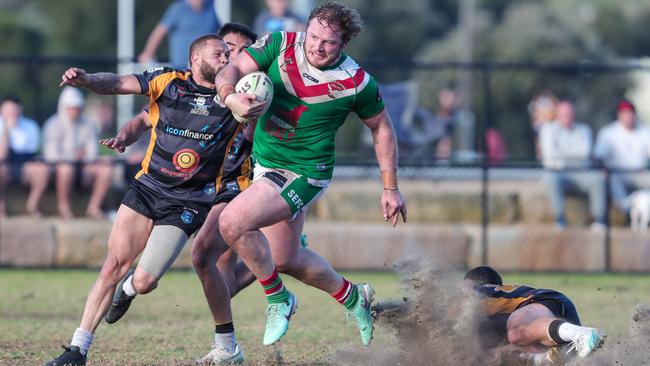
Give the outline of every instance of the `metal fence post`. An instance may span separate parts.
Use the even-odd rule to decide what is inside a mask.
[[[489,239],[488,235],[489,223],[489,163],[486,137],[488,128],[492,125],[492,95],[490,77],[490,71],[487,66],[481,67],[484,116],[484,121],[480,124],[481,128],[478,134],[478,150],[481,154],[481,233],[481,263],[487,266],[489,255]]]
[[[32,99],[34,111],[34,116],[38,122],[43,121],[44,117],[44,113],[42,105],[42,99],[43,101],[42,93],[43,95],[41,84],[41,73],[43,64],[44,64],[41,56],[35,56],[31,57],[27,65],[28,72],[27,73],[28,77],[33,93]]]
[[[611,272],[611,223],[612,221],[610,215],[611,202],[610,189],[610,182],[611,172],[609,169],[605,169],[605,173],[606,177],[605,181],[606,203],[606,229],[604,241],[604,271],[608,273]]]

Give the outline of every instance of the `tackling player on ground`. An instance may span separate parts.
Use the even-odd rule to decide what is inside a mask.
[[[368,284],[352,284],[333,270],[330,264],[317,254],[300,246],[300,238],[307,207],[321,195],[330,183],[335,159],[334,141],[336,132],[350,112],[355,112],[372,132],[374,144],[384,186],[381,201],[384,219],[396,225],[400,213],[406,222],[406,207],[397,185],[397,150],[394,130],[374,79],[341,50],[362,30],[362,19],[357,11],[339,3],[328,2],[312,9],[306,33],[278,32],[265,36],[221,72],[215,82],[219,99],[236,114],[245,117],[255,115],[257,103],[245,94],[235,93],[234,86],[243,75],[260,70],[266,72],[274,83],[274,97],[269,109],[258,121],[254,137],[254,154],[257,160],[253,184],[226,207],[220,218],[220,230],[224,239],[239,255],[264,288],[268,303],[266,326],[263,343],[267,346],[278,341],[287,331],[289,319],[296,308],[296,299],[284,286],[278,271],[289,274],[308,284],[327,292],[343,305],[356,321],[364,345],[369,344],[373,331],[372,318],[370,312],[373,290]]]
[[[74,333],[71,343],[60,356],[47,363],[46,366],[85,365],[88,350],[93,340],[93,334],[102,318],[107,313],[116,285],[124,276],[138,255],[143,254],[133,275],[127,277],[123,285],[119,286],[115,302],[127,305],[136,293],[143,294],[151,291],[179,253],[190,235],[200,227],[214,203],[222,207],[248,185],[250,142],[245,139],[243,127],[235,121],[229,110],[215,104],[213,100],[215,93],[213,81],[216,75],[228,62],[228,49],[219,35],[205,35],[195,40],[190,49],[190,72],[163,68],[153,69],[142,74],[120,76],[109,73],[87,74],[83,69],[71,68],[64,73],[61,84],[87,88],[99,94],[147,94],[150,100],[150,119],[132,121],[123,127],[115,138],[101,140],[104,145],[121,152],[138,138],[148,127],[152,129],[150,143],[140,172],[126,194],[117,214],[108,242],[108,253],[99,275],[88,296],[80,326]],[[222,351],[212,355],[210,362],[223,363],[241,362],[243,357],[235,341],[227,287],[217,272],[207,291],[221,296],[215,296],[219,304],[210,304],[217,330],[227,331],[228,335]],[[261,109],[264,105],[259,103],[256,108]],[[119,306],[111,310],[120,312]]]
[[[568,352],[574,351],[578,357],[584,358],[601,345],[605,336],[603,331],[595,328],[582,326],[574,304],[564,295],[556,291],[547,289],[537,289],[525,286],[513,286],[503,285],[501,276],[492,267],[482,266],[473,269],[466,273],[465,278],[466,283],[478,295],[479,307],[477,315],[477,329],[483,348],[492,349],[508,344],[516,347],[515,349],[522,358],[532,359],[536,365],[558,362],[562,354],[560,346],[569,345]],[[513,347],[506,346],[499,351],[512,351]]]

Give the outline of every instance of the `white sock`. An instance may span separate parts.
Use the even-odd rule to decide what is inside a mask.
[[[130,275],[124,282],[122,288],[122,289],[128,296],[132,297],[137,295],[137,293],[133,286],[133,275]]]
[[[72,338],[71,345],[76,346],[80,348],[80,352],[84,355],[87,353],[93,341],[93,334],[86,330],[82,328],[77,328],[74,333]]]
[[[219,345],[226,349],[227,352],[232,353],[235,351],[237,345],[234,331],[229,333],[215,333],[214,341],[214,345],[217,346]]]
[[[560,325],[558,329],[558,333],[561,339],[565,341],[570,342],[574,341],[578,330],[582,328],[581,326],[575,325],[568,322],[565,322]]]

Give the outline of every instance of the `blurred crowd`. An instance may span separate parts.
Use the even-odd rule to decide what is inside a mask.
[[[114,105],[98,98],[87,101],[80,90],[66,86],[60,92],[56,113],[44,121],[42,131],[37,122],[23,115],[21,99],[14,95],[5,95],[0,102],[0,217],[5,217],[7,213],[5,198],[8,184],[27,186],[29,191],[24,207],[25,213],[34,217],[42,217],[41,200],[51,182],[55,187],[58,214],[61,218],[68,219],[73,217],[72,194],[84,189],[90,194],[85,210],[85,217],[101,219],[107,217],[102,207],[106,196],[113,184],[116,168],[116,159],[111,151],[100,147],[98,139],[113,136],[117,128],[115,121]],[[188,52],[190,43],[200,35],[217,32],[222,25],[215,11],[213,0],[176,0],[167,8],[159,22],[150,34],[137,60],[143,64],[156,64],[156,52],[164,39],[168,38],[169,66],[185,70],[188,66]],[[254,22],[254,29],[260,35],[278,31],[305,31],[306,25],[305,20],[291,10],[290,0],[265,0],[265,9],[258,14]],[[128,149],[120,165],[125,176],[118,176],[118,180],[129,182],[140,169],[140,163],[145,156],[149,133]],[[133,118],[147,118],[148,114],[144,111]]]
[[[533,98],[530,105],[531,121],[536,132],[536,145],[537,155],[545,171],[544,180],[548,190],[556,227],[560,229],[566,227],[565,206],[565,197],[569,194],[579,194],[588,196],[591,214],[593,219],[592,229],[599,231],[604,230],[607,224],[608,198],[620,210],[628,216],[634,205],[633,193],[650,188],[650,182],[646,173],[650,151],[650,131],[638,118],[635,106],[629,100],[622,100],[617,104],[616,119],[600,129],[595,136],[589,124],[577,121],[574,102],[557,98],[548,90]]]
[[[57,209],[60,216],[66,218],[72,218],[71,199],[71,192],[83,188],[90,188],[90,198],[87,204],[86,213],[88,217],[99,219],[105,217],[100,207],[111,185],[112,177],[112,165],[110,157],[100,155],[97,141],[104,128],[112,126],[102,125],[102,121],[112,123],[113,119],[111,106],[99,103],[88,106],[84,96],[78,89],[67,87],[61,90],[56,113],[46,120],[41,131],[38,123],[22,115],[22,105],[20,99],[12,95],[5,96],[0,103],[0,215],[6,216],[5,201],[6,185],[11,182],[23,184],[29,186],[29,195],[25,205],[25,212],[36,217],[41,216],[39,203],[51,179],[55,184],[57,202]]]
[[[61,90],[56,113],[44,121],[42,131],[37,122],[22,115],[22,103],[15,95],[5,95],[0,104],[0,216],[6,216],[5,197],[7,184],[24,185],[30,189],[23,209],[28,215],[41,216],[40,201],[51,182],[55,187],[58,215],[64,218],[72,218],[71,192],[84,188],[89,194],[84,215],[98,219],[106,217],[102,206],[115,178],[127,183],[138,171],[148,143],[147,135],[129,149],[119,164],[124,177],[117,175],[115,159],[111,151],[100,148],[98,139],[111,136],[116,132],[114,105],[98,98],[87,101],[79,90],[67,87]],[[638,121],[635,105],[626,100],[621,100],[616,109],[616,119],[599,130],[594,139],[593,123],[582,123],[577,120],[573,101],[559,99],[551,91],[543,91],[533,97],[528,106],[534,137],[535,154],[544,169],[544,181],[549,193],[549,200],[558,229],[566,227],[565,206],[566,196],[575,194],[588,196],[594,230],[601,230],[607,226],[608,199],[628,215],[633,205],[632,193],[649,187],[650,182],[644,174],[650,155],[650,130]],[[411,161],[421,159],[429,161],[474,160],[481,157],[476,151],[482,151],[490,165],[504,164],[508,157],[506,142],[501,132],[495,128],[486,128],[479,137],[474,114],[466,107],[460,92],[452,87],[440,89],[426,108],[422,106],[416,81],[380,85],[381,92],[396,130],[401,157]],[[217,32],[221,25],[212,0],[177,0],[171,4],[150,34],[137,60],[144,65],[155,63],[157,51],[164,38],[168,37],[170,66],[181,69],[187,68],[189,43],[199,35]],[[264,10],[256,16],[253,27],[260,36],[276,31],[301,31],[305,29],[305,19],[292,11],[290,0],[266,0]],[[372,146],[372,135],[362,135],[362,145]],[[147,113],[143,111],[134,118],[147,118]]]

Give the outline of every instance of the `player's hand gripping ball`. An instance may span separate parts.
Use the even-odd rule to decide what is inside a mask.
[[[264,114],[268,109],[272,101],[274,92],[273,85],[270,78],[265,73],[257,71],[248,74],[242,77],[235,86],[235,92],[242,93],[254,94],[258,101],[266,102],[266,105],[260,115]],[[234,118],[241,123],[254,122],[246,118],[233,113]]]

